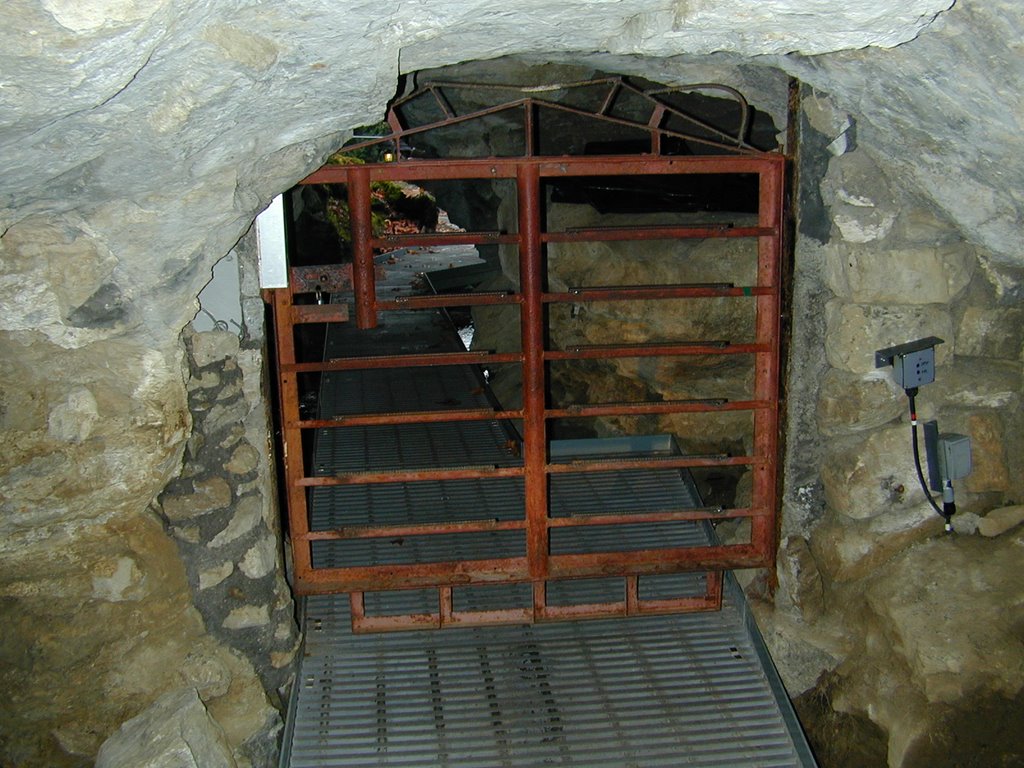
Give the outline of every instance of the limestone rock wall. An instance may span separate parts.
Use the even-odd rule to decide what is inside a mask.
[[[866,614],[885,618],[883,634],[860,633],[831,614],[862,584],[857,572],[916,573],[899,564],[919,547],[944,547],[981,560],[1001,540],[926,540],[931,521],[903,477],[899,396],[866,368],[856,323],[873,339],[910,326],[943,336],[940,381],[922,396],[922,408],[992,449],[963,488],[964,509],[978,513],[1021,498],[1016,413],[1020,391],[1020,222],[1024,216],[1024,155],[1018,150],[1024,74],[1018,51],[1024,25],[1014,2],[854,0],[839,7],[800,0],[654,5],[646,0],[615,2],[322,3],[210,3],[197,0],[13,0],[0,7],[0,160],[0,431],[0,677],[8,694],[0,708],[0,760],[19,765],[89,765],[103,739],[165,692],[195,687],[241,761],[246,734],[273,735],[276,715],[266,702],[267,653],[287,646],[282,637],[237,651],[224,644],[233,631],[195,607],[199,573],[232,563],[232,579],[248,586],[241,563],[270,527],[266,511],[236,552],[216,563],[203,547],[221,532],[200,526],[195,559],[187,563],[154,504],[205,478],[183,461],[193,430],[183,332],[213,264],[233,247],[268,200],[318,165],[352,127],[377,121],[402,72],[513,53],[574,62],[601,50],[602,67],[672,83],[688,79],[683,66],[724,60],[755,81],[765,64],[796,75],[830,99],[801,145],[802,213],[796,265],[789,438],[780,587],[764,624],[799,691],[807,678],[848,658],[919,671],[909,678],[925,703],[933,693],[909,649],[900,657],[864,656],[881,638],[903,637],[879,586]],[[836,705],[874,716],[892,734],[893,765],[915,754],[911,733],[871,706],[872,686],[846,674],[832,696]],[[912,284],[916,300],[895,303],[889,291],[889,248],[922,270],[943,269],[944,279]],[[951,598],[968,607],[985,594],[967,579]],[[1010,703],[1016,673],[988,691]],[[247,595],[246,605],[266,605],[276,627],[283,608]],[[826,335],[845,347],[839,356],[826,350]],[[226,470],[235,492],[249,481]],[[190,385],[195,394],[206,373],[200,365]]]
[[[1002,507],[1022,497],[1022,329],[1019,304],[1022,271],[967,240],[953,220],[859,138],[855,145],[843,139],[857,118],[836,108],[827,96],[805,88],[802,152],[825,152],[828,164],[803,163],[801,239],[797,243],[789,388],[791,401],[778,590],[761,620],[793,692],[808,686],[807,697],[826,695],[836,711],[880,725],[881,748],[891,766],[960,765],[986,752],[996,760],[1021,759],[1021,746],[1010,737],[986,747],[992,731],[972,718],[972,708],[983,708],[996,718],[1019,716],[1024,648],[1012,629],[1024,593],[1001,564],[1015,546],[1013,537],[989,540],[975,534],[991,512],[994,531],[1004,531]],[[917,403],[920,420],[937,419],[941,430],[971,437],[974,467],[970,476],[956,483],[957,535],[942,535],[942,520],[928,504],[918,482],[912,456],[907,397],[893,382],[891,369],[875,369],[874,350],[926,336],[938,336],[936,382],[920,388]],[[944,732],[957,718],[972,724],[956,739]],[[814,666],[837,672],[811,686]],[[811,736],[841,741],[833,724]]]

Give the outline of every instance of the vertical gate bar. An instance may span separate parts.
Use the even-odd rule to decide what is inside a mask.
[[[636,616],[639,612],[639,577],[635,575],[626,576],[625,583],[625,594],[626,616]]]
[[[523,401],[525,500],[527,557],[531,580],[545,579],[548,569],[548,508],[546,466],[547,459],[545,410],[544,329],[543,278],[539,168],[535,165],[523,163],[517,169],[520,288],[523,301],[521,311],[521,334],[523,354]]]
[[[282,422],[282,459],[285,471],[286,499],[296,582],[301,585],[303,578],[308,576],[312,570],[310,543],[306,537],[309,532],[309,523],[305,488],[298,483],[305,474],[301,430],[297,425],[300,420],[298,377],[297,373],[283,371],[281,366],[296,363],[294,327],[292,317],[293,296],[290,288],[273,289],[273,306],[274,326],[279,376],[279,404]]]
[[[547,610],[547,604],[546,581],[535,581],[532,586],[533,618],[535,622],[545,617]]]
[[[533,157],[536,151],[535,142],[535,109],[534,100],[527,98],[524,103],[524,153],[526,157]]]
[[[715,570],[706,572],[706,599],[709,605],[716,609],[720,609],[723,595],[724,573],[719,570]]]
[[[764,508],[770,514],[752,518],[751,543],[763,559],[770,560],[774,552],[777,505],[777,470],[779,373],[778,360],[780,345],[780,284],[782,205],[782,175],[784,167],[781,162],[773,162],[763,167],[759,175],[759,225],[772,228],[774,234],[758,237],[758,286],[771,286],[772,292],[756,297],[756,342],[766,346],[768,351],[757,353],[755,371],[755,398],[771,402],[771,407],[754,411],[754,456],[753,496],[755,505]]]
[[[354,591],[349,594],[350,614],[353,625],[365,619],[365,610],[364,593],[361,591]]]
[[[375,275],[373,260],[373,251],[370,241],[372,237],[371,197],[370,186],[370,172],[367,166],[356,166],[351,168],[348,174],[348,196],[353,256],[353,286],[355,298],[356,326],[361,329],[375,328],[377,324],[376,312]]]
[[[439,604],[439,620],[441,627],[451,624],[453,611],[453,589],[449,586],[442,586],[438,588],[439,596],[438,595]]]

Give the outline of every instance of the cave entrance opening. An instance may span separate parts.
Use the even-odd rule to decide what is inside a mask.
[[[771,566],[775,549],[779,404],[779,314],[785,160],[780,153],[754,150],[744,139],[745,102],[733,134],[698,119],[684,132],[678,107],[662,91],[638,90],[618,78],[600,81],[596,107],[550,102],[534,94],[463,113],[438,83],[417,89],[441,111],[440,117],[410,126],[400,115],[401,100],[390,110],[390,134],[348,148],[382,147],[386,152],[366,163],[337,158],[301,183],[333,189],[350,247],[351,263],[291,267],[289,287],[272,290],[294,585],[297,594],[348,592],[355,631],[523,622],[715,609],[721,605],[723,569]],[[490,200],[489,228],[382,232],[373,209],[383,185],[401,183]],[[475,158],[417,158],[412,142],[433,132],[512,113],[522,130],[516,154]],[[457,280],[452,272],[479,273],[479,263],[415,276],[421,290],[388,282],[402,259],[469,246],[489,253],[481,262],[501,277]],[[606,121],[629,135],[580,145],[593,154],[553,154],[567,148],[540,130],[543,113]],[[491,327],[467,350],[439,312],[465,309]],[[296,339],[311,324],[327,328],[325,345],[312,351]],[[743,533],[724,544],[714,532],[720,522],[745,523]],[[629,115],[616,110],[623,93],[637,101]],[[723,477],[731,489],[726,498],[710,498]],[[303,409],[303,395],[318,392],[316,407]],[[646,142],[640,155],[631,152],[638,130]]]

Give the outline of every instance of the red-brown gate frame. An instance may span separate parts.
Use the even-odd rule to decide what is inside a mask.
[[[395,301],[376,297],[373,250],[388,247],[502,243],[518,245],[521,286],[518,294],[461,294],[457,305],[514,304],[520,307],[522,353],[450,353],[338,359],[315,363],[296,362],[293,324],[345,320],[344,306],[315,308],[296,306],[293,296],[310,288],[300,283],[273,291],[280,384],[287,496],[296,593],[351,592],[355,627],[365,630],[553,619],[716,608],[721,602],[721,570],[773,565],[776,528],[780,277],[784,157],[778,154],[760,153],[737,156],[675,157],[652,156],[548,157],[473,160],[415,161],[369,165],[324,166],[302,183],[347,185],[352,227],[355,320],[359,328],[375,327],[379,311],[452,306],[452,297],[424,296]],[[588,176],[643,176],[670,174],[753,174],[759,179],[757,226],[661,226],[544,232],[542,226],[541,182],[548,179]],[[350,416],[339,419],[304,419],[299,415],[297,378],[300,373],[365,368],[504,363],[521,363],[523,374],[523,408],[514,410],[474,410]],[[523,420],[523,466],[369,472],[310,477],[303,462],[302,431],[360,425],[497,419]],[[751,286],[695,285],[644,286],[548,292],[544,285],[544,248],[550,242],[732,237],[757,239],[757,283]],[[743,401],[688,401],[547,407],[545,365],[548,361],[643,356],[754,355],[753,399]],[[527,508],[524,521],[487,521],[310,531],[306,491],[316,486],[523,476]],[[692,342],[558,350],[545,348],[545,305],[588,301],[680,299],[706,297],[749,297],[757,306],[753,343]],[[708,457],[682,456],[623,461],[597,460],[551,463],[548,453],[547,422],[568,417],[712,412],[745,411],[753,413],[754,435],[752,456]],[[548,476],[566,473],[746,465],[753,473],[752,505],[746,509],[692,509],[565,518],[548,516]],[[518,231],[513,234],[460,232],[374,237],[371,227],[371,182],[391,180],[414,182],[441,179],[513,179],[517,187]],[[313,568],[310,544],[319,540],[484,531],[525,529],[527,555],[520,558],[344,568]],[[548,534],[553,527],[715,519],[748,516],[752,527],[750,543],[622,552],[551,555]],[[495,582],[531,582],[534,586],[533,608],[465,614],[452,610],[452,587]],[[546,601],[545,584],[549,579],[624,576],[624,600],[613,603],[581,606],[551,606]],[[363,591],[432,587],[439,589],[438,612],[404,617],[367,617],[364,610]],[[641,575],[707,570],[709,591],[704,597],[659,601],[640,601],[637,584]]]

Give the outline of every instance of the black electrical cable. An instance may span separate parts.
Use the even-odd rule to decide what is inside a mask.
[[[944,518],[946,532],[952,532],[951,516],[955,511],[955,507],[951,502],[944,504],[945,509],[940,507],[932,496],[925,480],[921,464],[919,447],[918,424],[916,409],[916,397],[918,389],[914,387],[905,390],[909,403],[912,437],[912,449],[916,472],[921,487],[929,503],[936,512]]]

